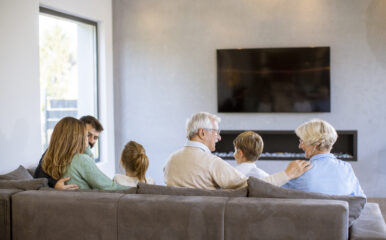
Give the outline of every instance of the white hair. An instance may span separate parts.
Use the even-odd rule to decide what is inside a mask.
[[[197,135],[199,129],[205,129],[203,128],[211,129],[213,128],[212,123],[212,121],[216,121],[214,122],[218,124],[222,121],[221,120],[218,116],[205,112],[200,112],[191,116],[191,118],[187,119],[186,124],[186,126],[187,138],[190,139],[196,135]]]
[[[320,119],[313,119],[299,126],[296,130],[296,134],[304,143],[308,145],[315,146],[320,150],[331,150],[333,145],[336,141],[338,136],[336,131],[332,125],[325,121]]]

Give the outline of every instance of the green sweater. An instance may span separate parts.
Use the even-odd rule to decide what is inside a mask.
[[[78,185],[80,189],[87,189],[110,190],[123,190],[129,188],[115,183],[101,171],[99,169],[96,165],[94,161],[89,155],[85,154],[76,154],[73,158],[71,164],[67,168],[66,172],[62,177],[71,177],[67,184],[74,184]]]

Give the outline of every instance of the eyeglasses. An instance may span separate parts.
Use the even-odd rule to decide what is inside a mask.
[[[212,131],[216,132],[217,135],[220,135],[221,130],[220,129],[216,129],[204,128],[205,130]]]

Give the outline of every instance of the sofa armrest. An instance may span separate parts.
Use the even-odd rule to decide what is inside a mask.
[[[378,203],[370,203],[368,202],[362,211],[361,215],[354,223],[350,229],[350,240],[379,240],[383,239],[386,240],[386,225],[381,213]]]
[[[11,201],[10,199],[12,195],[21,191],[22,190],[14,189],[0,189],[0,239],[5,240],[11,240]]]

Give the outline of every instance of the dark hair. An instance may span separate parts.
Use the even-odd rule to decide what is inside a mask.
[[[129,141],[125,146],[122,152],[121,157],[121,165],[122,165],[124,169],[129,170],[135,173],[139,181],[147,183],[145,175],[149,165],[149,161],[144,148],[142,145],[134,141]]]
[[[86,124],[90,124],[97,132],[102,132],[104,130],[102,125],[101,124],[95,117],[88,115],[84,116],[79,119]]]
[[[262,152],[264,145],[263,141],[260,135],[252,131],[247,131],[240,134],[234,139],[233,143],[236,148],[241,150],[244,154],[246,160],[251,161],[255,161],[258,159]]]

